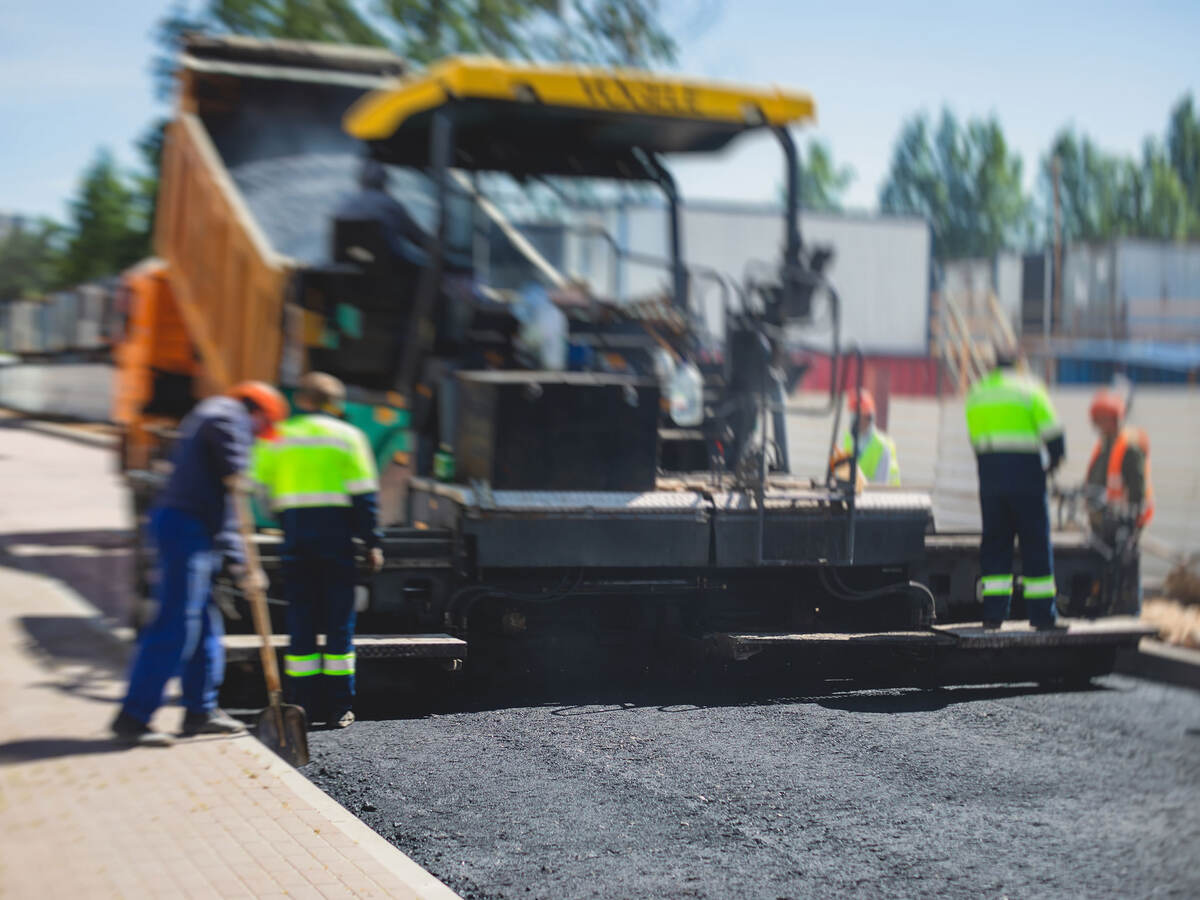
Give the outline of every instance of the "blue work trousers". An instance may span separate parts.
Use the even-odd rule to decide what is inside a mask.
[[[303,706],[317,719],[328,716],[335,717],[352,708],[355,689],[353,639],[356,614],[354,603],[356,574],[353,550],[301,544],[287,549],[283,559],[284,593],[287,603],[286,620],[291,642],[285,660],[285,674],[292,665],[287,658],[318,655],[317,634],[324,633],[326,640],[319,656],[320,665],[305,666],[303,675],[287,674],[286,683],[289,700]]]
[[[141,636],[131,671],[124,710],[135,719],[147,723],[162,703],[165,686],[173,676],[181,676],[184,709],[198,714],[215,709],[224,673],[223,624],[221,613],[211,598],[211,579],[220,555],[214,552],[212,538],[201,521],[177,509],[161,508],[153,513],[149,528],[157,550],[160,570],[156,596],[158,604],[157,616]]]
[[[1030,623],[1034,625],[1050,624],[1056,620],[1055,599],[1053,595],[1046,597],[1031,597],[1028,582],[1053,578],[1053,558],[1047,497],[1044,491],[1014,491],[1011,484],[992,484],[981,478],[980,492],[982,527],[980,562],[985,585],[983,617],[985,621],[998,621],[1007,618],[1010,608],[1014,562],[1014,537],[1019,540],[1026,607]],[[987,594],[986,586],[989,578],[1009,578],[1008,592]]]

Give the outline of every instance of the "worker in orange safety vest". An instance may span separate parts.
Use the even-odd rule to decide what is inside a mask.
[[[1150,474],[1148,438],[1142,429],[1125,425],[1126,403],[1120,395],[1108,388],[1096,392],[1090,407],[1090,418],[1099,435],[1088,464],[1085,483],[1091,489],[1089,499],[1089,520],[1093,533],[1116,552],[1124,566],[1121,585],[1110,612],[1138,613],[1141,605],[1140,577],[1137,548],[1140,533],[1151,520],[1154,512],[1154,497]]]

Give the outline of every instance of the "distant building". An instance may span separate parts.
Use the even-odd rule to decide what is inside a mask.
[[[974,337],[987,330],[976,325],[999,311],[1031,359],[1047,361],[1045,374],[1060,382],[1106,382],[1118,371],[1137,381],[1162,382],[1195,381],[1200,375],[1200,243],[1121,238],[1106,242],[1072,243],[1064,247],[1058,301],[1054,302],[1053,254],[1001,254],[994,258],[954,260],[944,263],[939,285],[943,308],[954,308]]]

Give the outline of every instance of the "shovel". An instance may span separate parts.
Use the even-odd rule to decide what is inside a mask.
[[[254,731],[259,740],[293,766],[303,766],[309,762],[306,713],[302,706],[282,703],[282,691],[277,657],[272,642],[271,626],[265,590],[255,585],[245,591],[250,604],[256,631],[261,639],[260,653],[268,697],[269,705],[258,717]],[[231,492],[236,509],[248,570],[255,571],[260,565],[246,493],[239,487]]]

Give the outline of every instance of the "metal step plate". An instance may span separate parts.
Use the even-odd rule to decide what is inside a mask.
[[[1066,647],[1107,645],[1112,646],[1136,646],[1141,638],[1155,634],[1156,630],[1134,617],[1116,616],[1097,620],[1060,619],[1060,624],[1067,627],[1056,631],[1038,631],[1025,622],[1006,621],[998,632],[984,630],[981,623],[965,623],[934,627],[934,631],[954,637],[961,648],[993,649],[1021,647]]]
[[[817,647],[842,648],[850,646],[904,647],[925,647],[954,646],[957,642],[953,637],[930,630],[918,631],[907,631],[852,633],[773,633],[769,632],[753,633],[732,633],[720,632],[707,635],[706,640],[719,656],[735,660],[745,660],[765,650],[802,647],[811,648]]]
[[[446,634],[417,634],[413,635],[356,635],[354,639],[355,652],[359,658],[438,659],[464,659],[467,654],[467,642]],[[258,661],[261,643],[260,638],[253,634],[224,635],[223,641],[228,662]],[[273,635],[272,645],[278,650],[286,649],[290,642],[287,635]],[[324,646],[324,635],[318,635],[318,646]]]
[[[706,636],[707,641],[724,659],[745,660],[765,650],[792,648],[841,648],[871,646],[883,648],[941,648],[961,650],[987,650],[1017,648],[1050,648],[1096,646],[1133,647],[1144,637],[1155,634],[1155,630],[1134,617],[1113,617],[1099,620],[1060,620],[1066,629],[1049,632],[1038,631],[1024,622],[1006,621],[1000,631],[985,631],[980,623],[967,623],[933,627],[928,630],[851,633],[713,633]]]

